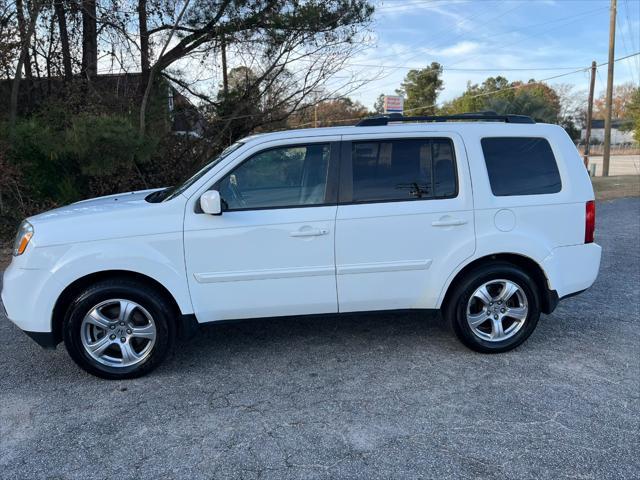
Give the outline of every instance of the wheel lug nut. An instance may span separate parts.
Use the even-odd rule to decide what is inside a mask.
[[[493,302],[490,302],[489,305],[492,306],[493,306]]]
[[[132,332],[132,330],[130,329],[128,329],[126,330],[127,334],[131,334]]]
[[[118,323],[122,326],[123,326],[126,324],[122,321]]]
[[[505,308],[501,308],[500,312],[501,310],[501,313],[505,313]]]
[[[121,343],[125,343],[126,342],[126,338],[125,337],[121,337],[120,339]]]
[[[109,338],[112,340],[113,340],[117,337],[116,336],[115,334],[111,334]]]
[[[110,327],[108,327],[112,330],[115,329],[115,325],[110,325]]]
[[[494,319],[497,320],[498,319],[498,315],[494,315]]]

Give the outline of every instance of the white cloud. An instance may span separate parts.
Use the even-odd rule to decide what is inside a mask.
[[[470,41],[462,41],[450,47],[435,51],[439,56],[450,57],[454,57],[459,56],[468,55],[479,50],[481,46],[478,42]]]

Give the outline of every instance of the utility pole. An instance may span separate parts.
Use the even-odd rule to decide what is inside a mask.
[[[223,87],[223,91],[226,97],[228,94],[228,79],[227,70],[226,47],[226,42],[224,33],[221,38],[221,59],[222,67]]]
[[[317,102],[314,106],[314,128],[318,128],[318,117],[317,115],[318,105]]]
[[[588,168],[589,157],[590,151],[590,142],[593,107],[594,91],[596,72],[597,66],[596,61],[592,61],[591,69],[590,88],[589,87],[588,106],[586,124],[585,142],[584,155],[584,163],[586,168]]]
[[[609,176],[610,154],[611,132],[612,110],[613,82],[614,67],[615,35],[616,18],[617,0],[611,0],[610,13],[609,40],[608,70],[607,79],[606,100],[605,123],[603,159],[603,176]]]

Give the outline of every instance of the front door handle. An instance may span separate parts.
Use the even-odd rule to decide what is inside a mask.
[[[302,229],[296,231],[290,232],[290,236],[293,237],[301,237],[318,236],[325,235],[329,233],[329,229]]]
[[[432,221],[432,226],[439,227],[460,226],[469,223],[465,220],[453,218],[448,218],[446,219],[441,219],[437,221]]]

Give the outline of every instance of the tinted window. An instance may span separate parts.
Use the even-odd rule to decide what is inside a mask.
[[[548,141],[542,138],[508,137],[497,137],[493,138],[485,138],[481,141],[490,182],[493,194],[497,196],[526,195],[558,193],[561,189],[561,181],[554,155]]]
[[[453,146],[449,139],[413,139],[411,140],[394,140],[375,142],[354,142],[352,146],[353,186],[353,201],[371,201],[404,200],[438,198],[456,196],[456,179]]]
[[[325,199],[330,148],[328,144],[314,144],[277,148],[258,153],[243,163],[220,181],[217,186],[228,210],[322,204]]]

